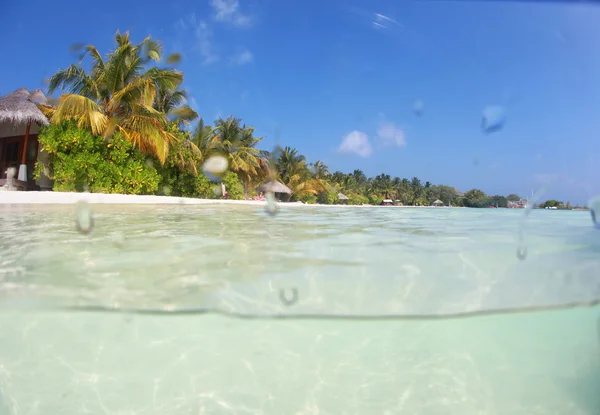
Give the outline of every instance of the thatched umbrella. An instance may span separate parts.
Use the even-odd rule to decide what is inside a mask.
[[[268,182],[261,185],[257,188],[257,191],[261,192],[284,193],[290,195],[292,194],[292,191],[286,186],[278,181],[272,181]]]
[[[431,204],[434,206],[439,206],[444,204],[443,201],[442,201],[438,199],[436,200]]]
[[[22,88],[0,98],[0,123],[10,123],[16,126],[24,124],[30,125],[33,121],[40,125],[48,125],[49,121],[36,104],[47,104],[47,99],[43,92],[38,89],[31,92],[24,88]]]
[[[38,89],[31,92],[24,88],[22,88],[0,98],[0,124],[7,123],[12,124],[14,128],[22,125],[26,126],[25,130],[21,164],[19,168],[18,180],[27,181],[27,168],[26,161],[27,147],[31,124],[35,123],[39,125],[48,125],[49,121],[39,108],[37,104],[47,104],[47,99],[43,92]]]

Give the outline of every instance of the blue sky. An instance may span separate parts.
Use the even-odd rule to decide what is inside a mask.
[[[2,60],[11,64],[1,66],[0,95],[21,87],[36,88],[57,69],[75,61],[68,48],[72,43],[92,43],[105,53],[111,48],[115,31],[130,31],[135,41],[150,35],[163,42],[167,51],[182,51],[185,60],[178,67],[185,72],[185,86],[192,95],[191,103],[208,122],[231,113],[256,127],[257,134],[266,136],[263,147],[270,150],[275,143],[296,147],[312,161],[320,159],[334,170],[362,169],[368,176],[383,173],[453,185],[464,191],[476,187],[493,194],[517,193],[526,196],[544,184],[552,184],[544,198],[554,197],[581,203],[600,192],[600,175],[597,160],[600,154],[600,6],[552,3],[441,1],[283,1],[277,0],[115,1],[94,2],[87,0],[53,2],[26,0],[0,4],[0,28]],[[499,106],[506,112],[502,130],[486,134],[481,130],[482,112],[488,106]],[[420,116],[414,106],[423,106]]]

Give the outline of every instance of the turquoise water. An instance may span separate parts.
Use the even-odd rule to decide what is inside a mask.
[[[269,217],[260,206],[93,206],[95,228],[88,236],[76,232],[74,207],[2,206],[0,233],[0,414],[217,414],[598,414],[600,410],[600,308],[590,306],[600,295],[600,233],[594,229],[588,212],[533,211],[520,228],[523,210],[461,209],[284,207],[276,217]],[[527,249],[524,260],[517,257],[519,243]]]

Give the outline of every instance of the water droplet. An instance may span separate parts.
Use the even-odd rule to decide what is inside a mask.
[[[215,155],[208,158],[203,165],[202,169],[206,173],[210,173],[216,175],[222,174],[227,170],[228,166],[228,162],[226,158],[220,155]]]
[[[419,100],[416,100],[413,104],[413,111],[415,115],[420,116],[422,115],[424,109],[424,105],[423,101]]]
[[[93,227],[93,216],[88,202],[82,200],[76,203],[76,227],[79,232],[85,234],[89,234]]]
[[[146,166],[151,169],[155,168],[154,167],[154,163],[152,159],[148,158],[147,158],[145,162]]]
[[[291,294],[292,295],[288,296],[285,289],[280,289],[279,294],[280,301],[285,305],[290,306],[294,304],[298,301],[298,296],[299,296],[297,288],[295,288],[295,287],[291,289]]]
[[[115,233],[111,235],[111,241],[115,247],[120,248],[120,249],[124,248],[125,243],[125,239],[122,233],[120,232],[115,232]]]
[[[506,117],[504,108],[500,106],[487,106],[482,112],[482,121],[481,126],[482,130],[486,133],[492,133],[498,131],[502,129],[504,125]]]
[[[169,186],[164,186],[162,190],[164,195],[169,196],[171,193],[171,187]]]
[[[524,246],[519,246],[517,249],[517,258],[522,261],[523,261],[526,259],[527,255],[527,248]]]
[[[276,215],[276,214],[278,210],[277,204],[275,198],[275,196],[273,192],[267,192],[265,196],[266,202],[267,200],[266,211],[267,213],[272,216]]]
[[[600,229],[600,196],[599,196],[592,198],[589,202],[589,208],[593,223],[595,228]]]

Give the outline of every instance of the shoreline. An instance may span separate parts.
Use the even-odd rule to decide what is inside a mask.
[[[229,205],[266,206],[267,201],[243,200],[205,199],[168,196],[146,195],[106,194],[101,193],[38,191],[21,192],[17,191],[0,192],[0,205],[71,205],[83,200],[91,204],[139,205]],[[337,204],[333,205],[319,204],[308,204],[293,202],[278,202],[277,207],[330,207],[353,208],[422,208],[441,209],[450,207],[422,206],[391,206],[369,205],[353,205]]]
[[[21,205],[72,205],[80,201],[86,201],[91,204],[116,205],[210,205],[226,205],[257,206],[266,207],[267,201],[247,200],[206,199],[169,196],[113,194],[77,192],[31,191],[0,191],[0,206]],[[399,206],[395,205],[389,206],[378,205],[316,204],[309,204],[294,202],[277,202],[278,208],[297,207],[353,208],[383,208],[454,209],[471,209],[466,207],[452,206]],[[569,209],[573,211],[586,211],[589,209]],[[523,209],[511,209],[515,210],[525,210]]]

